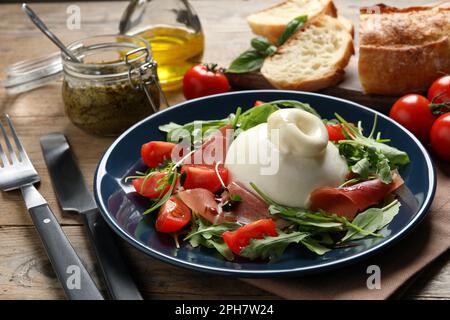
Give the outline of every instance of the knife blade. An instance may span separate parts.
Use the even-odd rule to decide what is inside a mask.
[[[64,211],[72,212],[76,212],[81,215],[84,219],[88,234],[109,293],[112,299],[119,300],[142,300],[142,297],[120,253],[120,250],[115,242],[114,235],[102,217],[92,195],[89,191],[66,138],[62,133],[52,133],[40,138],[43,153],[59,204]]]

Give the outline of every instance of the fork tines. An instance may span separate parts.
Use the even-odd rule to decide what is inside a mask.
[[[7,149],[7,153],[5,152],[1,142],[0,143],[0,166],[5,167],[23,162],[29,159],[28,158],[20,141],[17,135],[16,131],[12,122],[8,114],[5,114],[5,117],[10,129],[13,139],[14,139],[14,143],[18,151],[18,153],[15,152],[12,144],[8,136],[7,131],[3,125],[0,120],[0,127],[3,137],[4,143]]]

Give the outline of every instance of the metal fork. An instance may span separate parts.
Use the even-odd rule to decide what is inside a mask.
[[[40,177],[28,157],[16,133],[15,129],[9,116],[5,115],[8,124],[17,150],[15,151],[5,129],[0,120],[0,130],[4,138],[4,145],[6,145],[7,152],[5,152],[0,141],[0,189],[7,191],[19,189],[21,190],[26,206],[43,243],[54,270],[68,298],[76,300],[102,300],[103,298],[101,294],[67,238],[46,201],[33,185],[40,181]]]

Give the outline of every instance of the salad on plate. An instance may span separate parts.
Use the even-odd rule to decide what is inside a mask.
[[[256,101],[254,106],[244,112],[239,108],[225,119],[200,120],[184,124],[168,123],[158,128],[166,134],[166,141],[150,141],[141,146],[141,157],[148,169],[127,178],[138,194],[150,200],[145,215],[156,215],[155,230],[174,237],[174,246],[187,245],[194,247],[203,246],[217,251],[226,259],[231,261],[238,257],[274,261],[280,258],[288,246],[298,246],[320,256],[336,248],[355,245],[354,240],[370,237],[383,237],[379,231],[388,225],[399,212],[400,204],[395,193],[404,183],[397,169],[410,163],[406,153],[389,145],[389,140],[376,131],[377,117],[370,132],[364,132],[361,122],[349,123],[336,112],[335,119],[324,119],[309,105],[295,100],[280,100],[268,102]]]

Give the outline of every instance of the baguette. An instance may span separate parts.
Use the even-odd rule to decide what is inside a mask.
[[[372,9],[362,8],[360,12],[360,54],[358,66],[360,81],[366,93],[396,96],[412,92],[421,92],[426,91],[433,81],[444,74],[450,73],[450,9],[438,6],[428,7],[415,7],[400,9],[379,4],[376,10]]]
[[[337,17],[337,12],[332,0],[288,0],[258,12],[247,17],[247,20],[253,33],[259,35],[266,37],[271,43],[276,43],[290,21],[299,16],[306,15],[308,16],[308,23],[312,22],[322,14],[327,14],[334,17]]]
[[[326,15],[322,15],[313,22],[308,24],[290,38],[285,44],[278,48],[277,52],[272,56],[266,59],[261,69],[263,76],[275,87],[281,89],[313,91],[320,90],[339,83],[343,78],[345,68],[354,52],[353,41],[352,37],[348,30],[348,26],[344,26],[338,19]]]

